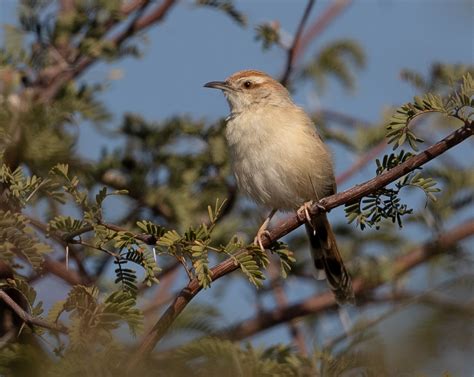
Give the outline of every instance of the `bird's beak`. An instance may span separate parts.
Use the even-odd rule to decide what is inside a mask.
[[[231,88],[226,82],[220,81],[212,81],[205,84],[204,83],[204,87],[217,89],[224,90],[222,91],[230,90]]]

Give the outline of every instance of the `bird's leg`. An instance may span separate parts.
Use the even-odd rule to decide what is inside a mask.
[[[263,224],[260,227],[254,239],[254,244],[259,246],[262,251],[265,251],[265,248],[263,246],[262,236],[264,235],[268,236],[270,235],[267,229],[268,225],[275,213],[276,213],[277,209],[272,209],[272,210],[265,220]]]

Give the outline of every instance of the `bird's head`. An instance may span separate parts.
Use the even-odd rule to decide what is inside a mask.
[[[292,103],[289,93],[285,87],[264,72],[253,70],[244,70],[235,73],[229,77],[224,81],[214,81],[206,83],[204,86],[210,88],[218,89],[222,90],[229,104],[232,113],[241,112],[256,105],[260,106],[273,105],[277,106]]]

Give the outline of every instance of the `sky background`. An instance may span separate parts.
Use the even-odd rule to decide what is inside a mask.
[[[222,13],[194,6],[191,1],[183,1],[171,10],[164,22],[148,30],[143,59],[128,58],[112,65],[102,63],[95,65],[82,77],[89,82],[102,81],[119,69],[122,79],[110,81],[110,87],[102,96],[108,108],[115,115],[106,128],[113,129],[118,126],[124,112],[136,112],[151,120],[158,121],[177,114],[187,114],[193,118],[214,121],[227,115],[228,107],[220,92],[203,88],[204,83],[225,78],[236,71],[249,68],[261,70],[278,77],[284,68],[286,53],[276,46],[264,53],[255,39],[254,27],[261,22],[278,20],[284,32],[293,35],[307,1],[290,0],[282,1],[258,0],[235,1],[237,8],[248,16],[248,26],[244,29]],[[412,87],[400,79],[400,69],[407,68],[427,74],[433,62],[456,63],[474,63],[474,23],[473,2],[466,0],[358,0],[332,23],[308,49],[305,61],[321,47],[332,41],[343,38],[350,38],[359,42],[365,50],[367,61],[366,69],[357,73],[357,90],[349,94],[332,80],[323,96],[318,95],[311,85],[295,86],[294,100],[310,112],[321,108],[334,109],[371,122],[378,121],[384,108],[409,101],[416,94]],[[226,323],[231,323],[249,317],[249,305],[253,305],[252,287],[234,283],[222,303]],[[89,125],[81,125],[78,152],[92,160],[98,157],[103,147],[111,148],[120,145],[120,141],[111,139]],[[17,0],[0,0],[0,24],[10,23],[15,19]],[[280,327],[257,338],[257,343],[287,340],[286,328]],[[334,149],[337,173],[344,171],[352,162],[352,156]],[[301,287],[290,287],[290,301],[297,301],[311,292]],[[323,12],[329,2],[318,0],[310,16],[308,25]],[[341,190],[365,178],[374,170],[369,167],[341,186]],[[319,338],[342,331],[338,323],[318,333]],[[200,295],[199,300],[211,300],[213,294],[208,290]],[[339,208],[330,215],[339,219],[343,217],[343,209]],[[216,291],[220,284],[228,284],[228,278],[215,283]],[[434,360],[432,366],[443,362]]]

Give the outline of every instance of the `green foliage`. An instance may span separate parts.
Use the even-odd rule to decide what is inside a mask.
[[[140,221],[137,221],[137,226],[147,234],[153,236],[156,240],[162,237],[166,231],[166,229],[150,221],[144,220]]]
[[[213,203],[217,197],[224,198],[234,196],[235,187],[228,182],[230,171],[224,135],[224,123],[220,122],[212,126],[207,126],[201,121],[194,121],[184,117],[177,117],[161,122],[149,122],[136,114],[127,114],[124,118],[120,133],[126,140],[126,145],[109,153],[105,153],[95,168],[94,179],[116,189],[127,189],[130,197],[138,204],[138,209],[129,214],[131,221],[137,221],[150,215],[141,208],[149,208],[153,215],[158,217],[160,224],[167,224],[173,227],[177,224],[184,230],[194,224],[193,219],[200,219],[207,215],[207,203]],[[191,146],[183,149],[183,145]]]
[[[125,290],[117,291],[110,294],[103,300],[99,300],[99,290],[95,287],[88,287],[77,285],[72,288],[66,300],[62,302],[58,302],[51,310],[48,317],[56,322],[63,313],[69,313],[70,323],[69,327],[70,343],[69,347],[72,349],[81,348],[85,349],[96,342],[103,345],[108,345],[112,340],[111,331],[119,328],[122,323],[126,323],[132,334],[134,334],[142,328],[142,314],[140,310],[136,308],[136,299],[135,295]]]
[[[29,313],[34,317],[39,317],[43,312],[43,305],[42,301],[36,302],[37,296],[35,289],[28,284],[25,280],[18,278],[13,279],[8,279],[4,282],[0,282],[0,288],[3,289],[12,288],[20,293],[24,300],[27,304]],[[41,333],[42,328],[39,328],[37,332]]]
[[[279,24],[272,22],[268,23],[268,22],[256,26],[255,30],[256,32],[255,41],[261,41],[262,45],[262,50],[267,50],[271,48],[275,44],[280,44],[280,37]]]
[[[216,307],[195,303],[191,303],[175,321],[174,321],[169,333],[170,336],[182,334],[187,334],[191,333],[194,335],[196,334],[202,336],[209,335],[218,330],[218,322],[223,319],[222,315]],[[167,340],[169,340],[169,336],[167,336]]]
[[[365,66],[365,55],[363,50],[356,41],[348,39],[344,39],[333,42],[319,50],[317,54],[307,66],[302,70],[301,77],[304,79],[312,79],[320,91],[325,89],[328,76],[332,76],[337,79],[344,88],[352,91],[355,87],[355,78],[351,71],[351,68],[360,69]]]
[[[448,96],[444,97],[432,94],[427,94],[421,97],[415,97],[413,103],[408,103],[400,107],[392,117],[387,127],[387,133],[388,143],[393,144],[393,150],[407,142],[413,150],[418,151],[417,143],[424,141],[416,136],[413,131],[409,129],[410,123],[417,117],[423,114],[430,113],[440,113],[464,121],[468,120],[472,116],[474,107],[474,81],[468,72],[462,79],[459,89],[454,89]]]
[[[29,265],[36,269],[41,269],[44,259],[44,255],[52,251],[51,247],[39,239],[29,222],[22,214],[0,210],[0,252],[3,259],[13,261],[15,257],[19,257],[27,261]]]
[[[204,6],[214,8],[226,14],[238,24],[241,26],[245,26],[247,23],[247,19],[245,15],[241,12],[236,9],[232,0],[196,0],[196,5],[200,6]]]
[[[417,117],[423,114],[435,112],[463,121],[468,121],[472,117],[474,105],[474,81],[468,72],[462,78],[458,88],[454,86],[452,92],[444,97],[432,94],[427,94],[422,97],[415,97],[413,103],[408,103],[400,107],[392,117],[387,127],[387,133],[388,143],[393,144],[393,150],[407,142],[413,150],[418,151],[417,143],[424,141],[415,135],[413,131],[409,128],[409,124]],[[402,216],[414,212],[406,204],[402,204],[399,195],[400,190],[405,187],[415,187],[423,190],[426,196],[433,201],[437,200],[433,193],[441,191],[436,187],[436,181],[429,177],[422,177],[420,172],[411,172],[400,179],[390,188],[386,187],[354,202],[346,204],[345,209],[347,218],[349,222],[355,221],[363,230],[366,226],[379,228],[379,223],[384,219],[388,219],[402,227]],[[413,155],[402,150],[397,154],[385,155],[382,161],[376,160],[377,168],[376,172],[378,176],[405,161]]]
[[[69,216],[57,216],[48,222],[48,235],[55,231],[60,231],[70,233],[77,231],[83,228],[86,224],[83,220],[75,219]]]
[[[231,376],[249,376],[261,377],[266,376],[270,377],[283,376],[309,376],[309,363],[296,355],[287,348],[283,347],[274,347],[267,349],[256,349],[250,346],[243,348],[233,342],[211,338],[204,338],[188,344],[180,348],[164,363],[165,370],[162,370],[163,375],[169,374],[183,376],[190,373],[194,376],[218,376],[224,374]]]
[[[384,187],[369,195],[354,202],[346,204],[345,209],[347,219],[351,224],[354,220],[359,227],[363,230],[367,226],[371,227],[374,226],[378,229],[382,220],[388,219],[402,227],[402,217],[413,212],[407,205],[402,203],[399,194],[402,189],[406,187],[415,187],[421,189],[429,199],[436,200],[433,193],[441,191],[435,187],[436,183],[432,178],[426,178],[422,177],[420,172],[415,171],[407,174],[392,185],[392,187]],[[402,151],[397,155],[393,154],[385,155],[382,161],[376,160],[377,167],[376,174],[379,175],[402,163],[411,157],[413,154]]]
[[[269,261],[267,255],[261,251],[260,247],[253,245],[245,246],[237,237],[233,237],[223,249],[223,252],[233,259],[234,263],[239,266],[241,271],[248,279],[251,283],[257,287],[261,287],[265,278],[261,270],[263,268],[267,268]]]
[[[271,248],[271,252],[275,254],[279,257],[280,263],[280,270],[282,278],[287,278],[288,274],[292,269],[292,265],[296,262],[293,252],[288,249],[288,245],[279,241],[274,243]]]
[[[421,74],[412,70],[407,69],[401,70],[401,78],[409,83],[414,87],[424,93],[429,92],[443,92],[452,90],[452,84],[462,81],[462,77],[469,73],[472,77],[474,74],[474,66],[461,64],[446,64],[437,62],[439,63],[433,63],[428,74],[424,76]]]
[[[127,291],[134,295],[136,295],[138,289],[137,286],[137,279],[135,270],[127,268],[123,266],[128,262],[124,259],[117,259],[113,262],[116,266],[115,272],[116,276],[115,283],[121,283],[124,291]]]
[[[32,199],[33,199],[40,189],[46,190],[54,188],[55,186],[48,178],[41,178],[35,175],[27,176],[24,173],[22,168],[17,167],[13,172],[7,165],[3,164],[0,168],[0,187],[2,188],[3,194],[1,199],[2,203],[12,208],[23,208],[27,206]]]

